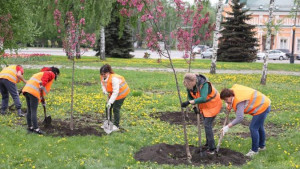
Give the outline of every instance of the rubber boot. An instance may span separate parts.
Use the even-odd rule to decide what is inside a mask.
[[[20,117],[24,117],[26,115],[24,114],[23,114],[21,109],[18,109],[17,111],[18,113],[19,118]]]

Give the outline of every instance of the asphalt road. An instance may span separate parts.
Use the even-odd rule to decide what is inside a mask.
[[[62,48],[27,48],[25,49],[21,49],[17,52],[20,54],[24,53],[25,54],[32,54],[36,53],[41,54],[60,55],[65,55],[65,53]],[[158,54],[159,53],[153,52],[150,50],[136,50],[133,52],[131,52],[132,56],[133,54],[135,58],[143,58],[145,53],[146,52],[150,54],[150,58],[152,59],[156,59],[160,58]],[[175,59],[179,59],[183,58],[183,56],[184,52],[175,50],[171,50],[170,53],[172,58]],[[95,56],[96,52],[92,50],[89,50],[81,55],[85,56]],[[276,60],[269,60],[269,63],[289,63],[289,60],[282,60],[284,61]],[[300,60],[295,60],[295,64],[300,64]],[[200,55],[196,55],[196,59],[200,59]],[[261,63],[264,61],[262,60],[258,60],[255,62],[259,62]],[[4,52],[9,53],[10,53],[9,49]],[[163,57],[162,57],[162,59],[168,59]]]

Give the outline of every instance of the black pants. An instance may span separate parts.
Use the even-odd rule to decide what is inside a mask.
[[[26,97],[27,107],[27,123],[28,127],[33,127],[35,129],[39,128],[38,127],[37,118],[37,114],[38,102],[39,104],[38,98],[37,98],[29,93],[25,92],[27,93],[24,93],[25,97]]]
[[[113,122],[115,126],[119,127],[120,121],[120,112],[121,106],[122,106],[125,99],[126,98],[122,98],[124,99],[116,100],[115,101],[112,105],[110,109],[110,112],[113,110],[114,117],[114,121]],[[111,120],[112,118],[112,113],[110,113],[110,117]],[[108,117],[106,112],[106,118]]]
[[[214,136],[212,128],[213,122],[215,118],[216,117],[204,117],[205,135],[206,133],[206,143],[208,146],[210,151],[211,151],[215,150],[216,146],[215,148],[215,143]]]
[[[0,89],[2,97],[2,106],[1,108],[2,112],[5,112],[8,107],[9,99],[9,94],[11,95],[14,101],[15,106],[17,110],[20,109],[21,109],[21,103],[19,98],[19,94],[18,93],[16,84],[6,79],[2,79],[1,77],[0,82]]]

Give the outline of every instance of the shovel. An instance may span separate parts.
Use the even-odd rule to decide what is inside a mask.
[[[46,111],[46,104],[43,94],[42,90],[40,91],[42,100],[41,102],[43,107],[44,113],[44,115],[45,117],[43,122],[44,126],[50,126],[52,121],[52,120],[51,116],[47,116]]]
[[[200,150],[200,157],[204,156],[203,152],[202,151],[201,135],[201,131],[200,120],[200,113],[197,113],[197,121],[198,135],[198,142]]]
[[[216,155],[219,156],[219,154],[218,154],[222,140],[224,136],[222,132],[221,131],[218,143],[216,150]],[[225,118],[223,126],[224,128],[227,124],[228,118],[230,111],[231,110],[227,110],[226,118]]]
[[[109,134],[114,131],[118,129],[111,121],[110,116],[111,118],[111,113],[110,108],[108,109],[107,107],[106,110],[107,120],[105,120],[103,125],[101,126],[107,134]],[[109,100],[109,96],[107,96],[107,104]]]

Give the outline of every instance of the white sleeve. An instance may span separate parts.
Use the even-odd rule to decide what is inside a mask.
[[[119,88],[120,80],[118,78],[114,77],[112,77],[112,85],[113,91],[111,96],[109,100],[109,103],[113,104],[115,101],[119,93]]]
[[[104,84],[103,86],[101,82],[101,85],[103,93],[107,92],[105,86],[104,88]]]

